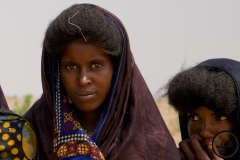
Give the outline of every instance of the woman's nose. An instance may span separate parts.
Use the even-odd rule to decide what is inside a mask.
[[[214,125],[210,122],[206,122],[202,124],[200,130],[200,136],[204,138],[213,138],[214,136]]]
[[[89,72],[87,70],[83,69],[79,72],[79,77],[78,78],[79,84],[82,86],[87,85],[91,83],[90,76]]]

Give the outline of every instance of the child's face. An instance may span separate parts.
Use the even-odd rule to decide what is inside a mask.
[[[93,45],[78,43],[80,42],[73,42],[68,45],[64,51],[61,56],[60,68],[60,72],[62,81],[67,93],[67,95],[71,100],[74,105],[81,111],[86,112],[91,112],[96,110],[105,100],[109,92],[111,84],[113,72],[113,64],[110,56],[105,53],[99,48]]]
[[[228,117],[220,115],[210,110],[206,107],[202,106],[190,113],[187,113],[189,119],[188,122],[188,132],[190,137],[195,134],[197,134],[203,139],[199,142],[203,148],[207,148],[208,145],[212,143],[214,136],[218,133],[222,131],[233,131],[234,123],[228,119]],[[217,144],[221,144],[222,141],[228,141],[230,136],[226,135],[224,136],[218,136],[216,140]],[[224,152],[220,150],[219,150],[219,152]]]

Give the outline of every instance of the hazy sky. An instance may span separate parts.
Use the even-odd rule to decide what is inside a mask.
[[[203,0],[199,1],[187,0],[113,0],[78,1],[76,0],[47,0],[35,1],[25,0],[23,1],[13,0],[0,1],[0,77],[0,83],[6,96],[11,96],[15,95],[20,96],[31,94],[35,96],[40,96],[42,92],[40,71],[42,42],[46,28],[51,20],[53,19],[64,9],[75,3],[92,3],[107,9],[119,17],[125,26],[129,35],[131,48],[137,64],[150,90],[154,94],[163,85],[167,82],[169,78],[178,72],[183,64],[187,67],[209,58],[230,58],[240,60],[240,1],[234,0]]]

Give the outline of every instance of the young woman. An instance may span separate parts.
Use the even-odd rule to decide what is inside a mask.
[[[240,138],[240,131],[239,126],[240,122],[239,118],[240,108],[240,97],[239,93],[240,81],[240,62],[234,60],[222,58],[224,59],[209,59],[192,68],[181,71],[170,80],[167,87],[167,95],[169,99],[169,103],[180,113],[180,124],[182,140],[179,144],[179,151],[182,159],[212,159],[219,160],[225,158],[233,160],[239,160],[240,158],[238,146],[238,142]]]
[[[176,146],[161,116],[153,98],[146,85],[134,61],[130,48],[127,33],[119,19],[107,10],[92,4],[78,4],[70,7],[65,10],[51,22],[47,29],[43,44],[42,61],[42,74],[43,92],[42,96],[30,109],[24,116],[34,125],[37,133],[38,143],[37,158],[46,160],[59,159],[120,159],[124,160],[129,159],[180,159]]]

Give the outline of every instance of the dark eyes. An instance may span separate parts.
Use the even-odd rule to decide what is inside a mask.
[[[229,118],[225,116],[217,116],[217,119],[221,121],[227,120]]]
[[[102,64],[100,63],[94,63],[94,65],[93,63],[91,67],[95,69],[102,67]]]
[[[197,115],[192,114],[188,114],[188,118],[193,121],[195,121],[199,120],[199,117],[195,116]]]
[[[189,113],[187,115],[189,120],[196,121],[201,119],[197,116],[193,114]],[[228,119],[228,117],[226,116],[221,116],[215,115],[215,119],[218,121],[223,121]]]
[[[73,70],[77,69],[77,66],[73,65],[68,65],[65,67],[69,70]]]
[[[103,66],[103,64],[101,63],[95,63],[91,64],[90,68],[93,69],[97,69]],[[70,65],[66,65],[67,70],[75,70],[79,68],[75,65],[69,64]]]

